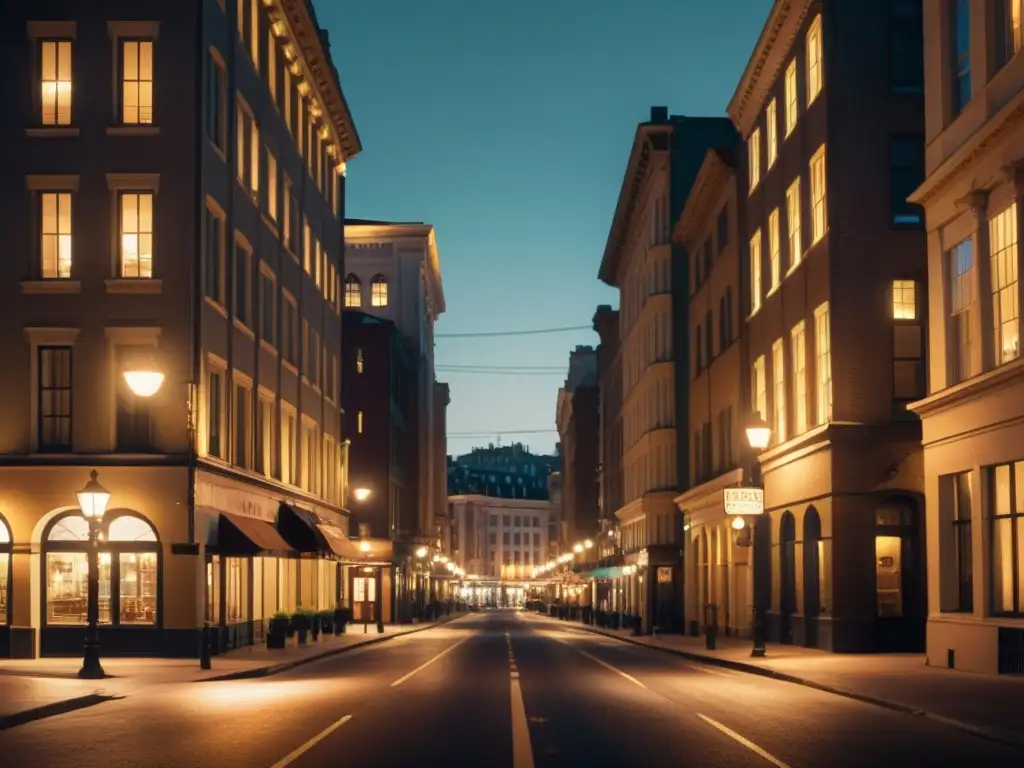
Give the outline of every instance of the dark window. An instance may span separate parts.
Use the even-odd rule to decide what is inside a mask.
[[[890,170],[891,220],[893,224],[901,226],[921,226],[924,222],[923,211],[920,206],[907,202],[907,198],[923,183],[925,175],[924,162],[924,143],[923,136],[893,136],[890,141]]]
[[[923,25],[922,18],[922,0],[894,0],[890,8],[890,76],[893,91],[903,93],[919,93],[923,91],[924,79]]]
[[[709,310],[706,314],[705,323],[705,337],[706,351],[708,366],[715,356],[714,349],[714,337],[713,332],[714,328],[713,313]]]
[[[703,336],[701,327],[699,324],[696,329],[695,338],[695,375],[699,375],[703,368],[703,353],[702,344]]]
[[[259,276],[260,328],[260,337],[276,348],[276,330],[277,304],[276,283],[270,275],[261,272]]]
[[[207,414],[208,436],[208,454],[222,458],[222,378],[220,373],[216,371],[210,371],[208,378],[208,407]]]
[[[251,254],[240,244],[236,242],[234,252],[234,283],[233,287],[234,299],[234,316],[247,327],[252,327],[250,292],[250,284]]]
[[[1021,591],[1024,586],[1024,501],[1024,461],[990,468],[990,481],[991,537],[991,597],[993,614],[1021,614],[1024,610]]]
[[[709,479],[712,475],[713,471],[713,449],[712,426],[709,421],[702,426],[702,441],[704,446],[703,455],[703,466],[702,475],[705,479]]]
[[[1022,33],[1021,24],[1024,11],[1024,0],[994,0],[995,10],[995,60],[997,68],[1001,68],[1020,51],[1022,42]]]
[[[728,321],[725,296],[720,297],[719,308],[719,345],[720,353],[726,349],[729,344],[729,338],[727,332],[727,327]]]
[[[725,302],[726,310],[725,314],[726,328],[725,334],[730,343],[734,339],[733,326],[733,309],[732,292],[731,286],[726,288],[725,297]]]
[[[223,242],[223,221],[212,211],[207,208],[205,226],[205,288],[206,296],[219,303],[222,303],[222,288],[221,257]]]
[[[703,260],[699,252],[693,255],[694,271],[694,285],[693,287],[695,293],[698,288],[699,289],[703,282],[702,269]]]
[[[116,400],[116,443],[118,452],[144,453],[152,450],[151,417],[151,408],[152,398],[139,397],[132,393],[123,378],[119,376],[118,380]],[[118,348],[118,370],[128,370],[130,360],[135,351],[129,348]]]
[[[957,582],[956,604],[952,610],[964,612],[973,612],[973,565],[971,520],[972,514],[971,491],[972,486],[970,472],[964,472],[953,476],[953,528]]]
[[[209,61],[207,92],[207,136],[222,152],[226,153],[226,117],[225,74],[220,64],[210,56]]]
[[[705,279],[709,279],[713,264],[713,246],[710,238],[705,242],[704,249],[704,271]]]
[[[38,448],[44,451],[70,451],[72,446],[72,347],[39,347],[38,352]]]
[[[953,0],[951,7],[950,27],[952,34],[951,47],[953,74],[953,92],[952,96],[953,116],[959,115],[972,98],[970,48],[970,0]]]
[[[703,480],[702,470],[703,464],[702,456],[701,433],[699,430],[693,435],[693,480],[694,484],[700,484]]]
[[[719,213],[717,221],[717,244],[718,252],[721,253],[728,244],[728,206],[724,206]]]

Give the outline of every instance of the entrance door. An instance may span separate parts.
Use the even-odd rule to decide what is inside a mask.
[[[373,574],[353,576],[352,597],[353,623],[372,623],[376,621],[376,581]]]
[[[780,642],[786,644],[793,644],[793,633],[792,618],[796,608],[795,532],[795,521],[791,512],[785,512],[781,518],[780,535]]]

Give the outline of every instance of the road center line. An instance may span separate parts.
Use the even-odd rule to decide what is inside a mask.
[[[300,757],[322,741],[347,722],[352,719],[352,715],[345,715],[276,763],[271,768],[284,768],[294,762]]]
[[[700,713],[696,713],[698,717],[731,738],[779,768],[789,768],[789,766],[775,757],[765,750],[726,726],[707,716]]]
[[[534,761],[528,721],[518,672],[512,672],[510,683],[513,752],[513,768],[534,768]]]
[[[396,687],[405,682],[453,650],[469,638],[468,634],[426,662],[397,680],[391,683],[391,687]]]
[[[564,644],[567,645],[580,654],[594,662],[623,677],[641,688],[647,689],[647,686],[634,677],[586,651],[582,650],[563,640],[558,640]]]

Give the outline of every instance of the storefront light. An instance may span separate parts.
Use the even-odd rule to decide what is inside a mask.
[[[746,523],[742,516],[735,516],[731,524],[733,529],[737,530],[741,530],[745,527]]]
[[[139,397],[147,398],[153,396],[160,390],[165,379],[164,373],[156,370],[132,369],[123,372],[123,376],[128,387],[132,393]]]
[[[416,554],[417,558],[422,559],[426,557],[428,551],[426,547],[421,547],[416,550]]]
[[[585,549],[589,549],[593,548],[594,544],[592,540],[588,539],[584,541],[583,545]]]

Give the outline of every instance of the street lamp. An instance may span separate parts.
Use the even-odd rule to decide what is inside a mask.
[[[80,509],[89,526],[89,546],[87,554],[88,576],[88,626],[85,640],[83,664],[77,676],[84,679],[101,679],[106,676],[99,657],[98,621],[99,605],[99,581],[98,544],[101,525],[110,494],[98,481],[98,471],[92,470],[89,481],[77,494]]]
[[[755,584],[753,607],[752,646],[751,656],[757,658],[766,656],[764,632],[763,610],[758,596],[760,591],[756,585],[756,569],[754,570]],[[745,430],[749,447],[756,452],[763,451],[769,444],[771,437],[771,430],[759,414],[755,414]],[[751,471],[751,486],[758,488],[763,488],[761,481],[760,464],[756,456],[752,458]],[[748,534],[751,551],[751,566],[753,569],[756,552],[754,537],[754,526],[751,524]],[[737,531],[741,531],[746,524],[740,517],[738,526],[735,520],[733,524]]]
[[[372,494],[372,490],[364,487],[359,487],[354,489],[353,490],[353,496],[357,502],[363,502],[369,499]]]
[[[426,547],[419,547],[415,553],[417,558],[423,559],[427,556],[428,551]]]
[[[133,367],[122,372],[125,381],[131,392],[137,396],[145,398],[152,397],[160,390],[165,379],[165,374],[158,370],[144,367]]]

